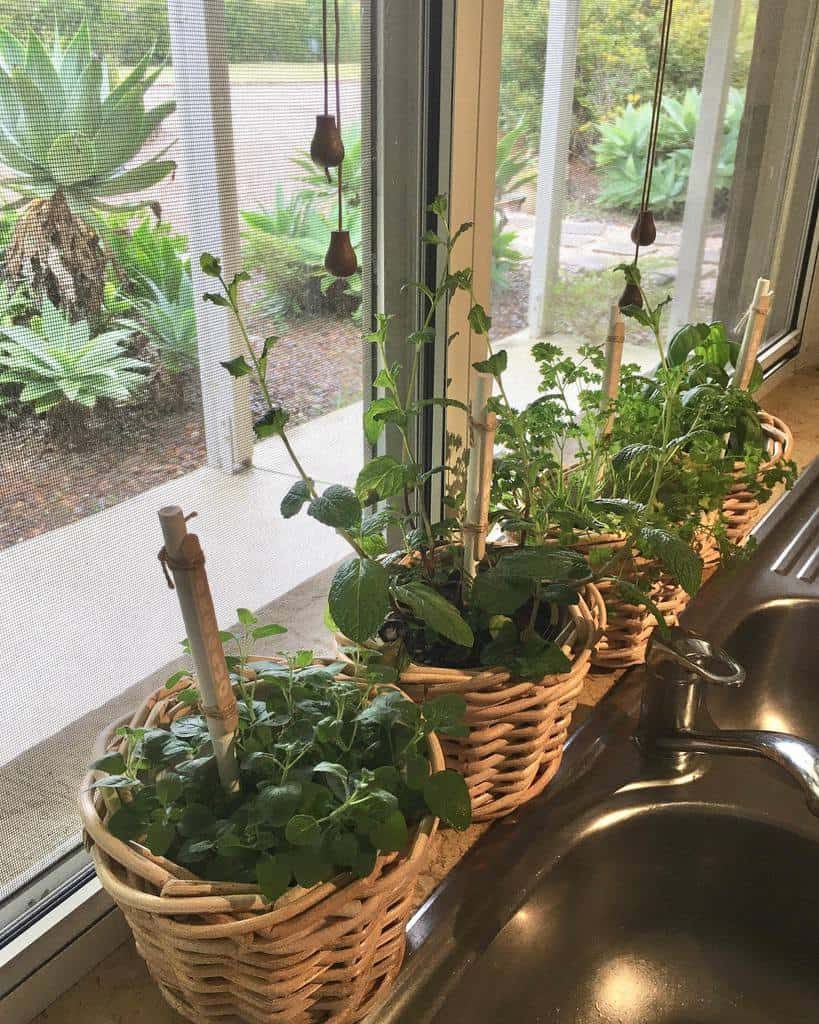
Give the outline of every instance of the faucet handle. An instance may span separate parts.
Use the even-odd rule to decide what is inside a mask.
[[[653,634],[647,648],[646,666],[658,675],[668,678],[676,665],[680,683],[686,681],[693,682],[698,679],[711,684],[727,687],[740,687],[746,678],[745,669],[722,648],[717,647],[694,632],[678,627],[671,627],[660,634],[659,630]]]

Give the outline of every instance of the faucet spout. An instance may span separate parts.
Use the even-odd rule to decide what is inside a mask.
[[[681,752],[718,754],[722,753],[761,756],[776,763],[791,775],[804,791],[809,809],[819,817],[819,748],[803,739],[782,732],[749,730],[725,730],[713,735],[705,735],[695,733],[656,737],[655,742],[657,748]]]

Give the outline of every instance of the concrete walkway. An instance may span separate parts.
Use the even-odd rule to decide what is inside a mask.
[[[0,709],[0,763],[6,762],[112,698],[177,656],[184,629],[175,595],[166,587],[157,558],[162,538],[155,512],[170,503],[200,513],[190,526],[203,541],[218,619],[229,627],[239,606],[258,608],[302,583],[343,557],[347,547],[332,531],[304,515],[286,522],[279,516],[279,502],[295,479],[278,438],[257,444],[253,468],[232,477],[205,467],[85,519],[17,545],[0,554],[0,593],[16,596],[0,610],[4,665],[12,669],[2,686],[4,700]],[[362,458],[353,458],[361,436],[361,403],[335,411],[294,430],[292,438],[308,472],[322,483],[353,483]]]

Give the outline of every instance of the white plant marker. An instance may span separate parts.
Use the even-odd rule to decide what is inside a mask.
[[[611,431],[614,420],[612,405],[617,396],[619,389],[621,367],[625,336],[625,329],[623,317],[618,304],[614,303],[610,309],[610,320],[605,352],[606,362],[602,387],[601,403],[602,411],[608,410],[608,415],[602,431],[602,436],[607,436]]]
[[[486,410],[492,392],[493,378],[490,374],[474,373],[473,380],[470,421],[471,441],[467,471],[464,533],[464,574],[473,579],[478,564],[484,556],[487,532],[489,527],[488,516],[494,453],[494,441],[496,425],[496,414]]]
[[[765,335],[765,330],[772,303],[773,293],[770,288],[770,280],[760,277],[757,282],[751,306],[743,318],[745,322],[745,330],[731,384],[744,390],[748,390],[760,346]]]
[[[230,681],[212,599],[204,566],[205,559],[198,537],[187,532],[186,519],[180,506],[166,506],[158,512],[165,543],[160,558],[172,574],[196,670],[197,680],[201,695],[201,710],[207,722],[222,787],[229,794],[239,790],[239,774],[235,746],[235,735],[238,724],[237,702]]]

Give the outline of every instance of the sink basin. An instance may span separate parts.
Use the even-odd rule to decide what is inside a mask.
[[[440,1008],[439,1019],[454,1024],[480,1021],[541,1022],[547,1024],[744,1024],[814,1021],[819,1017],[819,976],[816,970],[816,930],[819,919],[819,893],[815,884],[817,846],[806,838],[763,824],[683,808],[668,814],[651,809],[601,822],[539,883]]]
[[[625,675],[571,738],[559,774],[541,797],[494,825],[414,917],[408,932],[409,957],[387,1002],[371,1018],[372,1024],[778,1024],[813,1024],[819,1020],[819,971],[816,966],[819,929],[819,818],[809,812],[800,786],[778,765],[754,756],[694,754],[679,762],[651,762],[634,741],[644,680],[640,668]],[[707,688],[707,708],[720,728],[782,730],[819,744],[819,683],[815,665],[819,648],[819,459],[761,529],[757,551],[738,572],[718,575],[692,603],[683,621],[732,653],[748,672],[742,689]]]
[[[819,598],[789,601],[774,601],[750,613],[721,644],[747,669],[746,683],[737,691],[710,691],[707,705],[717,725],[724,729],[751,728],[786,732],[819,744],[819,673],[817,663],[819,652]]]

